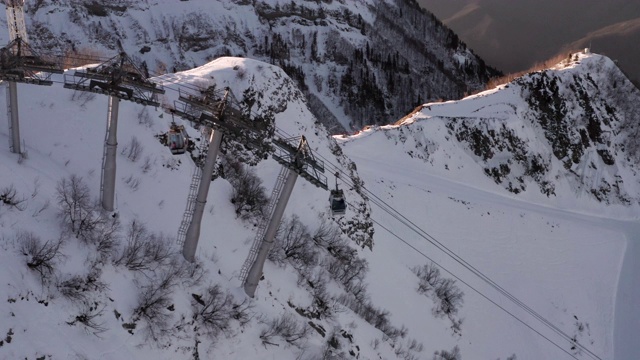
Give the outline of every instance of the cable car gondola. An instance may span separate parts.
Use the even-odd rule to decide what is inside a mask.
[[[172,123],[167,136],[167,142],[172,154],[177,155],[185,153],[188,145],[188,138],[185,129],[183,125],[177,125],[174,123]]]
[[[336,173],[336,190],[331,190],[329,200],[330,204],[330,208],[333,216],[341,216],[345,214],[346,210],[346,202],[344,196],[343,190],[339,189],[338,186],[337,180],[339,176],[339,173]]]

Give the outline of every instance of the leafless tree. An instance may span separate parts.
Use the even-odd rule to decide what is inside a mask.
[[[141,156],[143,151],[143,147],[139,140],[138,140],[136,136],[132,136],[129,142],[123,147],[121,151],[121,155],[123,155],[132,162],[136,162]]]
[[[22,232],[18,234],[17,240],[20,244],[20,252],[26,256],[26,264],[28,268],[37,272],[40,276],[43,282],[49,281],[54,272],[56,262],[62,255],[61,248],[64,244],[62,236],[56,240],[49,240],[43,243],[41,239],[33,233],[27,232]]]
[[[86,332],[97,336],[108,329],[104,326],[104,322],[100,322],[99,319],[104,313],[104,306],[100,306],[98,302],[87,303],[85,302],[80,310],[80,313],[71,320],[66,322],[69,325],[73,326],[79,324],[83,326]]]
[[[280,317],[272,320],[267,323],[267,327],[261,331],[260,338],[264,344],[275,345],[273,341],[273,337],[280,337],[290,344],[299,345],[301,340],[307,337],[309,329],[306,324],[298,322],[293,315],[285,314]]]
[[[170,262],[174,254],[168,239],[164,235],[149,233],[144,224],[139,221],[133,220],[127,228],[126,243],[114,260],[114,264],[120,266],[124,266],[133,271],[150,272],[154,272],[161,266]]]
[[[21,211],[26,208],[26,199],[23,197],[19,197],[16,190],[13,184],[0,190],[0,202],[3,204]]]
[[[230,323],[234,316],[234,310],[233,297],[221,289],[219,285],[214,285],[206,290],[204,295],[192,294],[192,305],[194,312],[194,319],[206,329],[208,335],[214,339],[218,337],[219,335],[230,331]]]
[[[61,294],[66,298],[74,302],[86,302],[88,299],[90,294],[103,291],[107,288],[107,284],[100,280],[101,270],[98,266],[92,266],[92,267],[88,274],[84,276],[76,275],[69,276],[58,282],[57,287]]]
[[[456,345],[451,351],[441,350],[442,351],[437,351],[434,353],[433,360],[461,360],[461,356],[460,351],[458,346]]]
[[[274,244],[269,254],[269,259],[277,263],[282,264],[288,261],[297,268],[307,268],[313,266],[317,263],[317,252],[314,248],[314,244],[306,226],[300,221],[298,216],[294,215],[287,221],[284,221],[280,226],[274,240]]]
[[[64,178],[58,183],[56,188],[57,198],[57,202],[60,209],[59,214],[64,223],[68,225],[71,232],[75,235],[80,237],[85,233],[92,230],[93,226],[93,208],[91,200],[90,193],[88,186],[83,182],[82,178],[73,174],[68,178]]]

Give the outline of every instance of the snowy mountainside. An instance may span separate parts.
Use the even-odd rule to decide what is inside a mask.
[[[526,75],[506,85],[458,101],[425,104],[391,127],[381,127],[380,131],[397,143],[402,143],[410,156],[418,158],[444,176],[464,179],[466,175],[481,171],[492,181],[519,197],[544,203],[571,202],[574,197],[594,198],[593,209],[600,208],[599,202],[612,205],[621,211],[621,216],[633,217],[640,202],[640,184],[637,177],[638,147],[635,135],[638,130],[638,115],[637,106],[640,102],[640,92],[607,57],[596,55],[576,54],[551,69]],[[473,167],[468,169],[467,159],[473,159]]]
[[[237,56],[253,58],[280,66],[295,80],[309,101],[312,112],[335,133],[358,129],[367,124],[386,124],[401,117],[421,103],[438,99],[458,99],[465,93],[482,87],[495,73],[434,16],[422,9],[412,0],[321,1],[237,0],[212,1],[204,0],[175,1],[165,0],[122,0],[107,2],[64,0],[26,1],[26,23],[31,43],[42,51],[60,51],[73,56],[90,50],[108,58],[123,49],[154,74],[194,68],[221,56]]]
[[[0,202],[0,358],[145,359],[479,359],[589,359],[588,350],[603,358],[635,359],[634,344],[615,334],[633,334],[637,310],[633,297],[616,296],[618,281],[630,289],[636,278],[624,252],[638,230],[634,223],[616,220],[620,205],[601,203],[591,197],[573,197],[558,186],[555,191],[564,202],[536,204],[516,198],[479,169],[471,150],[443,142],[432,159],[436,165],[456,160],[449,169],[427,166],[422,158],[407,156],[415,147],[397,142],[393,132],[406,132],[416,123],[368,130],[348,139],[332,138],[310,113],[302,95],[280,68],[253,60],[225,57],[195,69],[155,78],[168,88],[163,103],[172,104],[178,86],[227,86],[257,114],[274,118],[277,128],[293,136],[305,134],[316,156],[332,171],[342,171],[340,183],[349,204],[345,217],[334,219],[328,215],[327,193],[299,178],[286,211],[285,229],[304,240],[304,251],[288,258],[287,236],[282,237],[266,266],[254,300],[244,296],[238,276],[256,234],[256,217],[241,218],[231,201],[236,186],[232,179],[218,176],[211,184],[194,268],[185,266],[180,256],[153,260],[154,269],[133,269],[121,260],[133,238],[140,237],[179,253],[174,237],[182,218],[194,165],[188,156],[173,157],[155,136],[168,131],[170,114],[123,101],[120,110],[116,203],[120,230],[98,239],[71,234],[61,212],[58,187],[74,173],[87,185],[91,199],[98,198],[107,104],[105,96],[63,90],[58,76],[53,87],[19,85],[21,132],[26,145],[27,158],[9,153],[8,146],[0,148],[0,196],[14,192],[13,200]],[[548,328],[426,241],[424,234],[383,210],[381,199],[555,324],[568,338]],[[454,311],[444,316],[439,298],[416,275],[417,270],[433,261],[442,266],[434,286],[446,281],[464,294]],[[61,246],[50,271],[35,265],[29,243],[31,238]],[[248,169],[258,175],[268,194],[281,167],[270,158]],[[486,300],[489,298],[551,340],[552,344]],[[436,144],[438,134],[421,133],[420,142]],[[136,158],[129,151],[136,142],[143,148]],[[105,239],[113,239],[112,248],[99,250]],[[0,127],[0,136],[8,143],[7,125]],[[193,139],[201,137],[195,129],[186,126]],[[113,224],[109,213],[100,226]],[[332,223],[341,229],[332,237]],[[370,250],[366,243],[371,235],[374,239]],[[589,216],[583,209],[598,209]]]

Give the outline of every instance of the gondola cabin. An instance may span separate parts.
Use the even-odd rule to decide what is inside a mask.
[[[342,190],[337,189],[335,190],[331,190],[329,201],[330,203],[330,208],[333,216],[341,216],[345,214],[346,210],[346,202]]]
[[[185,153],[188,143],[186,132],[183,126],[172,125],[167,135],[167,143],[173,155],[177,155]]]

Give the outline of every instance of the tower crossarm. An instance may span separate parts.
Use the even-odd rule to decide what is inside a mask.
[[[324,163],[314,157],[305,137],[303,136],[289,139],[274,138],[273,143],[276,149],[272,156],[277,162],[295,172],[314,185],[325,190],[328,189],[326,176],[323,175],[324,169]],[[293,145],[295,142],[299,142],[297,146]]]
[[[159,85],[149,80],[147,74],[135,65],[125,52],[123,52],[118,55],[94,67],[90,67],[75,71],[72,75],[65,75],[65,88],[104,94],[145,105],[158,106],[160,105],[157,99],[157,94],[164,94],[165,90]]]
[[[52,81],[50,79],[52,73],[62,74],[63,70],[57,62],[46,60],[35,51],[21,38],[17,38],[4,47],[0,49],[0,80],[42,85],[51,85]]]
[[[267,132],[268,128],[266,121],[252,121],[248,115],[242,110],[240,105],[229,88],[220,89],[216,89],[214,85],[204,90],[194,91],[186,91],[180,87],[178,100],[174,102],[174,107],[168,109],[168,111],[194,123],[220,131],[227,135],[231,136],[238,141],[250,143],[256,142],[253,138],[264,137]]]

